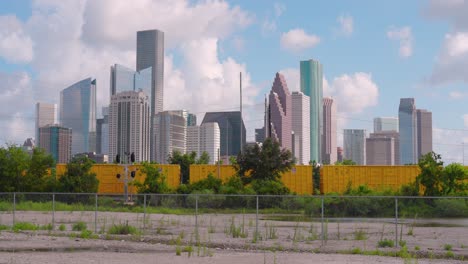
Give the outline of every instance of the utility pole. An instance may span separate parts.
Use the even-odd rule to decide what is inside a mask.
[[[242,73],[241,71],[239,76],[240,78],[240,151],[242,154],[243,146],[243,129],[242,125],[243,121],[242,116],[242,97]]]

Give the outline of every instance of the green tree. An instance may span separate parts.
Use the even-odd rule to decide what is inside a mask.
[[[443,174],[442,175],[443,169],[443,162],[440,155],[433,152],[429,152],[421,157],[418,164],[420,168],[420,173],[415,180],[424,187],[424,196],[438,196],[442,194],[441,189],[441,181]]]
[[[24,191],[22,188],[23,176],[29,167],[30,162],[30,158],[28,154],[20,147],[15,145],[7,145],[7,148],[0,148],[0,191],[5,192],[17,192]]]
[[[357,165],[357,163],[353,161],[348,159],[345,159],[341,162],[336,161],[334,165]]]
[[[468,179],[468,170],[463,165],[456,163],[452,163],[445,167],[442,172],[441,185],[441,195],[465,194],[468,189],[467,183],[464,182]]]
[[[146,177],[143,183],[138,182],[132,183],[137,187],[138,193],[169,193],[172,191],[168,185],[166,179],[166,177],[156,165],[145,162],[142,162],[141,172],[146,175]]]
[[[196,163],[199,164],[209,164],[210,160],[210,158],[209,154],[205,151],[204,150],[198,159],[197,159]]]
[[[288,171],[291,169],[294,163],[294,158],[289,150],[282,149],[277,141],[268,138],[264,142],[261,147],[256,144],[252,146],[246,146],[243,152],[237,156],[237,162],[234,166],[245,185],[255,180],[266,181],[280,181],[281,173]]]
[[[169,164],[177,164],[180,166],[182,179],[181,180],[183,184],[185,184],[189,182],[189,168],[191,164],[195,164],[196,162],[196,152],[194,152],[183,154],[182,153],[178,151],[174,151],[168,158],[168,160],[167,160]]]
[[[85,156],[77,156],[72,158],[70,162],[66,166],[66,170],[64,174],[59,179],[59,191],[63,192],[76,193],[96,193],[98,189],[99,182],[95,174],[90,171],[94,163],[95,162]]]
[[[55,166],[55,162],[52,156],[46,153],[44,149],[38,148],[34,148],[30,161],[29,167],[25,175],[22,180],[23,191],[30,192],[40,192],[55,191],[52,185],[55,178],[52,181],[49,171]]]

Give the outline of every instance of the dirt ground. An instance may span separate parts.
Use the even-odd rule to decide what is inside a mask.
[[[253,250],[212,249],[211,256],[200,256],[204,253],[193,252],[191,257],[185,252],[176,257],[174,246],[161,244],[153,244],[141,242],[91,239],[87,240],[65,237],[53,237],[46,235],[27,233],[16,233],[3,231],[0,235],[0,264],[24,264],[28,263],[43,264],[49,263],[54,264],[68,263],[72,264],[79,263],[125,264],[132,263],[159,263],[164,264],[201,263],[205,264],[214,263],[224,264],[233,263],[245,264],[256,263],[295,263],[299,264],[306,263],[347,263],[351,264],[358,263],[380,263],[384,264],[405,263],[418,263],[422,264],[429,263],[467,263],[462,261],[439,259],[428,260],[430,259],[406,260],[399,258],[390,257],[332,254],[299,253],[287,252],[277,252]]]

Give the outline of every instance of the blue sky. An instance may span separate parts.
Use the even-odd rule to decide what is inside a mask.
[[[284,73],[291,90],[297,89],[299,61],[312,58],[322,62],[329,95],[337,99],[339,108],[339,128],[372,128],[372,119],[377,116],[397,116],[399,98],[414,97],[418,108],[424,108],[433,112],[434,148],[448,160],[461,161],[461,142],[468,143],[468,109],[465,105],[468,97],[468,21],[463,14],[468,14],[468,1],[364,1],[209,1],[123,1],[117,6],[114,1],[38,1],[1,1],[0,6],[0,75],[0,89],[7,95],[0,99],[2,113],[1,126],[0,142],[22,143],[26,137],[33,136],[34,103],[38,101],[58,102],[58,92],[71,84],[89,76],[98,78],[98,106],[108,103],[108,77],[110,64],[118,63],[134,68],[135,31],[154,27],[163,30],[166,37],[165,109],[186,108],[202,116],[204,112],[231,109],[237,106],[237,76],[239,71],[245,73],[245,103],[248,138],[253,138],[253,128],[261,126],[263,97],[269,90],[276,71]],[[346,21],[341,25],[340,17]]]

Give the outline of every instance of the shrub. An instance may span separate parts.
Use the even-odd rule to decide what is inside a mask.
[[[468,215],[468,205],[465,201],[464,199],[436,199],[434,202],[435,208],[435,212],[436,216],[443,217],[467,217]]]
[[[38,226],[32,223],[28,222],[18,222],[14,224],[12,228],[15,232],[27,230],[37,230],[38,228]]]
[[[87,229],[87,224],[84,222],[80,221],[78,222],[73,224],[72,229],[74,231],[82,231]]]
[[[138,232],[137,228],[133,227],[135,226],[128,225],[128,221],[126,224],[123,224],[113,225],[108,231],[109,234],[128,235],[126,234],[137,234]]]
[[[445,244],[444,246],[444,250],[450,251],[450,249],[451,251],[453,246],[450,244]]]
[[[393,247],[394,245],[394,241],[389,239],[385,239],[378,241],[378,247],[383,247],[381,248],[388,247]]]
[[[66,229],[65,225],[63,224],[62,223],[59,227],[60,232],[61,231],[65,231]]]

